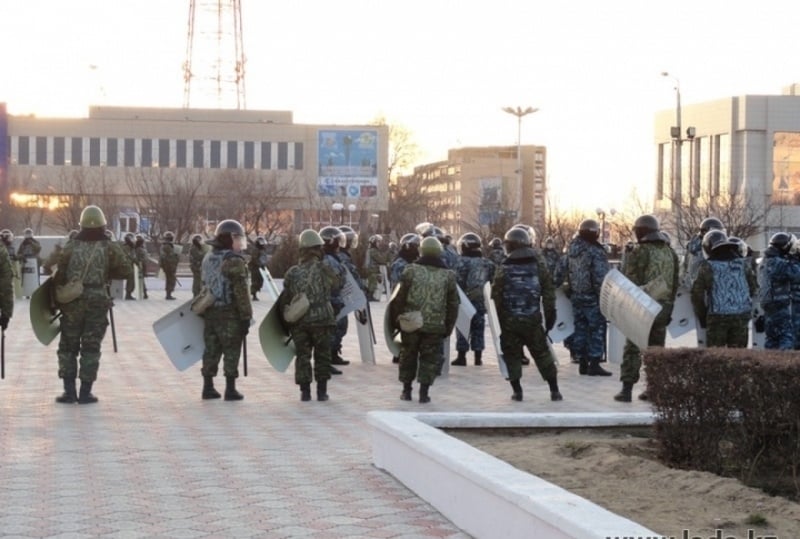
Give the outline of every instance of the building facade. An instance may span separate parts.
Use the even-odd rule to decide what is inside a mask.
[[[757,233],[746,239],[755,250],[763,250],[771,234],[780,230],[800,234],[800,97],[797,84],[785,88],[782,95],[749,95],[716,100],[659,112],[655,119],[656,163],[655,198],[656,209],[675,227],[674,217],[686,212],[677,211],[679,207],[708,207],[710,201],[735,199],[751,208],[753,213],[764,217]],[[683,233],[679,243],[685,244],[688,235]]]
[[[388,127],[382,126],[295,125],[290,111],[272,111],[91,107],[88,118],[43,118],[5,115],[5,106],[0,106],[0,205],[9,211],[0,212],[0,220],[19,210],[41,213],[38,233],[47,233],[48,213],[94,203],[100,205],[121,231],[140,231],[154,235],[167,228],[189,233],[208,231],[218,219],[244,217],[235,213],[236,200],[243,207],[264,203],[259,219],[276,212],[288,215],[289,233],[331,221],[331,207],[337,203],[350,209],[350,221],[362,222],[374,213],[388,209]],[[192,213],[179,225],[169,222],[175,205]],[[173,197],[175,201],[160,206],[158,198]],[[198,205],[189,211],[190,200]]]

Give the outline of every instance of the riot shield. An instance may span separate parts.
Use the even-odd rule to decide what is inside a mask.
[[[50,277],[32,293],[30,301],[30,307],[29,311],[31,326],[38,341],[46,346],[50,344],[60,332],[60,319],[61,313],[54,300],[54,285],[52,277]]]
[[[296,354],[295,346],[287,329],[280,318],[278,310],[278,302],[275,301],[259,326],[259,340],[262,351],[270,364],[279,372],[285,372],[288,368]]]
[[[191,311],[191,301],[188,301],[154,322],[153,329],[156,337],[172,363],[179,371],[183,371],[201,360],[205,348],[203,335],[204,327],[204,320]]]
[[[40,286],[38,261],[36,257],[26,257],[22,263],[21,274],[21,278],[22,294],[26,297],[31,297],[35,290]]]
[[[643,349],[648,346],[650,330],[655,318],[662,309],[661,305],[616,269],[611,269],[604,279],[601,289],[600,306],[601,311],[608,321],[615,325],[625,336],[639,347]]]
[[[566,338],[574,332],[574,320],[572,306],[571,302],[562,289],[558,288],[556,291],[556,307],[557,317],[555,325],[548,333],[551,340],[555,343],[563,342]]]
[[[498,366],[502,376],[507,380],[508,378],[508,370],[503,357],[500,339],[501,330],[495,304],[491,297],[491,284],[487,282],[484,285],[483,291],[490,331],[498,360]]]

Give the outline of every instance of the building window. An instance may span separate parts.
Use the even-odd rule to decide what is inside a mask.
[[[153,148],[152,139],[142,139],[141,144],[141,167],[152,167],[153,163]]]
[[[73,137],[71,143],[71,164],[74,166],[83,166],[83,139],[80,137]]]
[[[278,155],[277,157],[278,161],[277,166],[278,170],[286,170],[288,167],[288,142],[278,142]]]
[[[217,140],[212,140],[210,147],[210,168],[220,168],[221,164],[221,142]]]
[[[709,137],[703,137],[699,139],[698,154],[698,185],[699,191],[698,196],[704,199],[708,197],[710,189],[711,175],[711,146]]]
[[[271,169],[272,164],[271,151],[271,142],[261,142],[261,169]]]
[[[100,158],[100,139],[94,137],[89,139],[89,166],[100,166],[101,159]]]
[[[37,165],[47,165],[47,137],[37,136],[35,139],[35,161]]]
[[[118,138],[108,138],[107,141],[106,162],[107,166],[118,166]]]
[[[193,168],[204,168],[204,140],[193,140]]]
[[[126,138],[124,141],[124,167],[135,167],[135,139],[130,138]]]
[[[18,140],[18,165],[30,165],[30,141],[29,137],[25,136],[21,136]]]
[[[168,168],[170,165],[170,156],[169,139],[158,139],[158,166],[161,168]]]
[[[176,166],[179,168],[185,168],[187,165],[187,140],[180,139],[176,141]]]
[[[294,148],[294,168],[297,170],[303,170],[303,143],[295,143]]]
[[[227,141],[227,168],[238,168],[238,141]]]
[[[53,165],[65,165],[65,137],[54,137],[53,146]]]
[[[731,180],[731,139],[729,134],[718,135],[718,152],[717,156],[719,165],[716,185],[713,186],[712,195],[717,196],[721,194],[730,194]]]
[[[658,191],[658,195],[659,199],[668,199],[672,197],[672,158],[672,143],[660,144],[659,149],[661,161],[661,182],[659,182]]]
[[[249,169],[254,169],[254,157],[255,159],[254,150],[254,142],[250,141],[246,141],[244,144],[244,168]]]

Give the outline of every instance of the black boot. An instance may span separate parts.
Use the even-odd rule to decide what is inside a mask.
[[[339,353],[336,353],[332,355],[331,364],[332,365],[349,365],[351,361],[343,359]]]
[[[214,388],[213,376],[203,376],[204,381],[202,393],[202,399],[207,400],[212,399],[216,399],[221,398],[221,394]]]
[[[453,366],[465,366],[467,365],[466,356],[466,351],[458,351],[458,354],[456,359],[451,362],[452,367]]]
[[[519,380],[510,381],[513,391],[513,395],[512,393],[511,399],[518,402],[523,400],[523,391]]]
[[[482,352],[481,350],[477,350],[475,351],[474,352],[474,365],[477,366],[482,366]]]
[[[587,375],[589,371],[589,364],[587,359],[585,358],[580,358],[579,361],[579,374],[582,375]]]
[[[82,381],[81,384],[80,391],[78,399],[78,404],[87,404],[94,403],[98,402],[98,398],[94,396],[91,392],[93,382]]]
[[[530,365],[530,361],[532,361],[527,357],[523,355],[522,359],[521,360],[521,364],[525,366]]]
[[[404,401],[412,401],[412,383],[408,382],[403,384],[403,389],[399,398]]]
[[[55,401],[59,403],[72,404],[78,402],[78,396],[76,390],[76,382],[75,378],[64,378],[63,381],[64,390],[63,394],[55,398]]]
[[[136,299],[132,296],[133,295],[129,293],[125,295],[125,300],[134,300]]]
[[[224,400],[229,401],[236,401],[241,400],[245,397],[235,389],[235,384],[236,378],[232,376],[226,376],[226,388],[224,396]]]
[[[146,291],[144,291],[143,294],[143,299],[148,299],[148,296]]]
[[[397,356],[393,356],[392,361],[393,364],[399,364],[399,357]]]
[[[600,366],[600,358],[591,358],[589,361],[588,376],[611,376],[612,374],[611,372],[604,369]]]
[[[563,396],[561,394],[558,386],[557,379],[554,375],[554,377],[548,380],[547,381],[549,385],[550,391],[550,395],[551,401],[559,401],[563,400]]]
[[[257,293],[254,292],[252,295],[252,300],[255,301],[259,301],[258,296],[257,298]]]
[[[165,299],[168,300],[173,300],[177,299],[170,293],[167,293]]]
[[[429,403],[431,400],[429,396],[429,390],[430,384],[421,384],[419,391],[419,403]]]
[[[342,373],[342,371],[336,368],[332,365],[330,367],[330,374],[333,375],[341,375]]]
[[[633,383],[627,382],[623,382],[623,386],[621,391],[616,395],[614,396],[614,400],[621,402],[632,402],[632,393]]]
[[[301,401],[306,402],[311,400],[311,394],[310,383],[303,383],[305,384],[300,384],[301,394]]]
[[[327,393],[327,380],[321,380],[317,382],[317,401],[326,401],[330,399]]]

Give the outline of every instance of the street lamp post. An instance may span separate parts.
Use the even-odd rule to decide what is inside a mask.
[[[517,178],[520,191],[523,189],[522,184],[523,177],[522,168],[521,145],[521,123],[524,116],[535,113],[539,110],[538,108],[528,107],[524,109],[518,105],[516,108],[510,107],[503,107],[502,110],[517,117],[518,121],[517,153]]]
[[[331,210],[333,211],[342,212],[344,206],[342,203],[338,202],[334,202],[331,206]],[[343,215],[341,212],[340,214],[340,226],[342,223],[343,219]],[[332,217],[331,219],[331,226],[332,224]]]
[[[357,209],[355,204],[350,204],[348,205],[349,219],[349,225],[352,229],[352,213]]]
[[[672,77],[675,84],[674,89],[676,93],[676,126],[671,127],[670,132],[671,138],[673,142],[672,148],[673,152],[672,161],[671,181],[673,190],[672,197],[672,211],[675,216],[676,222],[676,232],[678,245],[682,245],[681,240],[682,217],[681,213],[682,195],[682,136],[680,80],[672,75],[668,72],[664,71],[660,73],[664,77]]]

